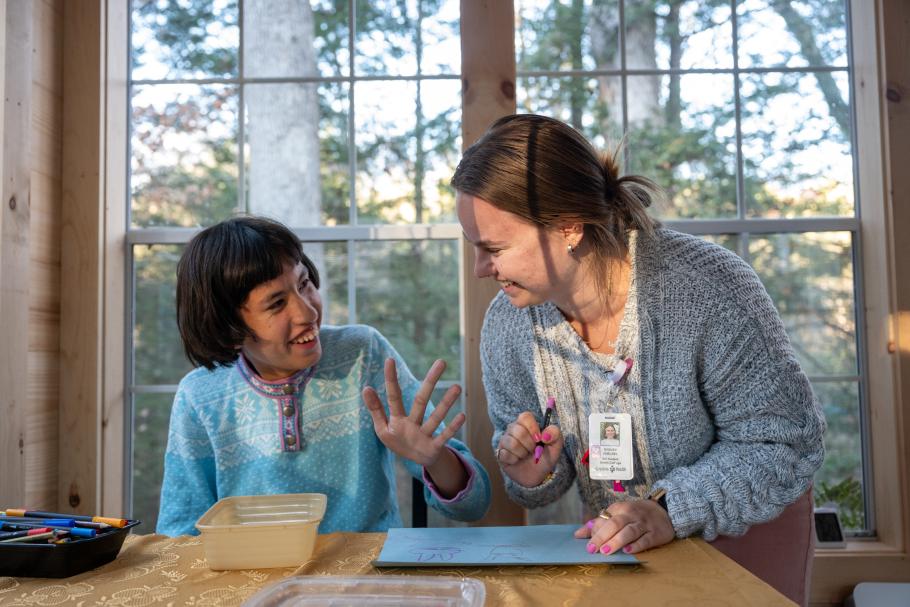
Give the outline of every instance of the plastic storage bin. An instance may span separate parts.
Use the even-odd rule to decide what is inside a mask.
[[[292,577],[265,588],[249,598],[242,607],[283,607],[287,606],[318,607],[366,606],[373,607],[482,607],[485,599],[485,588],[482,581],[472,578],[458,578],[438,576],[377,576],[345,577],[326,576],[312,577]]]
[[[326,509],[326,495],[317,493],[227,497],[220,500],[201,516],[196,525],[201,534],[208,566],[213,570],[250,569],[299,566],[309,559],[313,552],[317,531]]]
[[[141,523],[132,519],[124,528],[111,528],[93,538],[80,538],[64,544],[6,543],[0,544],[0,576],[62,578],[82,573],[114,560],[117,556],[126,537],[132,528]]]

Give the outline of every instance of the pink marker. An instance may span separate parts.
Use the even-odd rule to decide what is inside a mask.
[[[555,397],[548,397],[547,402],[545,415],[541,432],[550,425],[550,421],[552,413],[555,407]],[[545,446],[544,440],[539,440],[536,444],[534,452],[534,463],[539,463],[541,457]]]
[[[617,364],[608,376],[608,380],[613,384],[618,384],[623,380],[633,365],[633,359],[627,358]]]

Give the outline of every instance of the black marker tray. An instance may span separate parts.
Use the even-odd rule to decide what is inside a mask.
[[[0,543],[0,576],[62,578],[82,573],[114,560],[117,556],[126,537],[132,528],[140,524],[138,520],[131,520],[125,527],[113,529],[97,535],[92,538],[81,538],[63,544],[11,543]]]

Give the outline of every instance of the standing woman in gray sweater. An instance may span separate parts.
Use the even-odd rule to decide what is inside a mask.
[[[530,509],[554,502],[575,483],[593,517],[575,535],[589,538],[588,551],[637,553],[695,533],[710,538],[743,535],[750,526],[769,521],[806,493],[823,459],[823,417],[773,304],[752,268],[732,252],[697,238],[661,228],[645,211],[658,190],[649,180],[636,176],[619,177],[615,158],[598,154],[586,139],[562,122],[533,114],[501,118],[464,155],[453,177],[459,220],[476,253],[475,275],[495,279],[502,287],[486,313],[481,339],[483,379],[494,429],[493,446],[511,499]],[[605,422],[617,425],[619,445],[600,440]],[[548,403],[554,406],[549,425],[543,424]]]

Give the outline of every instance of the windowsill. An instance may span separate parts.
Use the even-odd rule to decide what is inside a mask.
[[[841,558],[846,557],[865,556],[906,557],[907,553],[895,546],[876,539],[871,539],[867,540],[847,540],[845,548],[815,548],[815,559]]]

